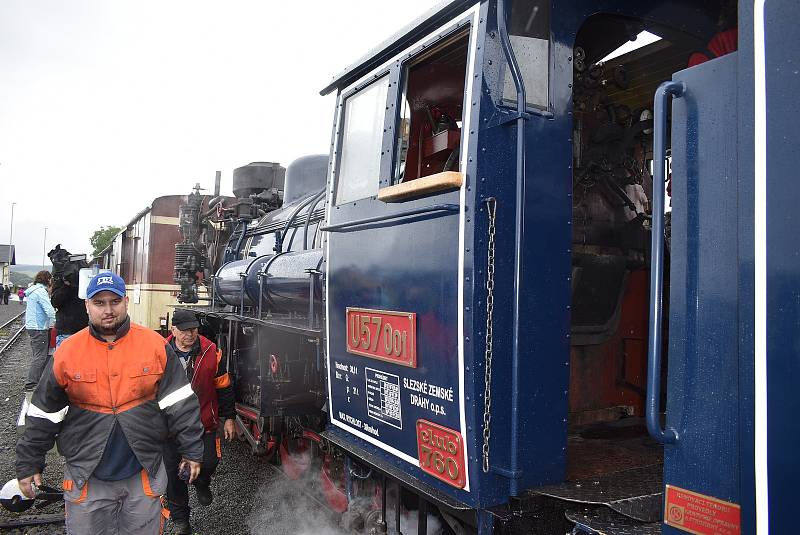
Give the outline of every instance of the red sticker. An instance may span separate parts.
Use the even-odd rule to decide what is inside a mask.
[[[736,504],[669,485],[667,485],[665,503],[664,522],[668,525],[696,535],[739,535],[741,531],[740,506]]]
[[[463,443],[460,433],[420,418],[417,422],[417,432],[419,464],[423,471],[449,484],[462,489],[466,482]]]

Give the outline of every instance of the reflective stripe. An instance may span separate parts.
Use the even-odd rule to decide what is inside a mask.
[[[230,385],[231,383],[230,377],[228,373],[222,375],[215,378],[214,381],[215,387],[218,389],[224,388]]]
[[[187,384],[177,390],[172,392],[159,401],[159,408],[163,410],[193,395],[193,391],[190,384]]]
[[[68,406],[56,412],[50,413],[44,411],[32,403],[28,406],[27,416],[42,418],[46,419],[54,423],[59,423],[63,421],[68,410]]]

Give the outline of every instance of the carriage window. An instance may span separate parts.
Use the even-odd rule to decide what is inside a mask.
[[[379,186],[379,176],[381,157],[381,150],[389,77],[385,76],[368,87],[347,98],[344,109],[341,146],[336,197],[337,205],[369,197],[376,194]]]
[[[405,182],[444,171],[459,171],[459,153],[468,45],[468,31],[455,36],[442,45],[415,58],[404,67],[402,79],[404,87],[401,99],[393,183]]]
[[[508,18],[509,36],[516,59],[522,73],[528,105],[541,108],[548,108],[549,53],[550,15],[550,0],[513,0]],[[516,100],[516,89],[510,71],[506,65],[503,76],[503,99],[505,104],[514,104]]]

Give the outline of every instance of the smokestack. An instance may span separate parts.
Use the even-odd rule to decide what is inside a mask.
[[[221,171],[216,171],[215,178],[214,197],[218,197],[220,194],[221,175]]]

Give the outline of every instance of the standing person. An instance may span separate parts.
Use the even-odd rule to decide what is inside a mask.
[[[155,535],[162,531],[164,516],[159,497],[166,491],[167,477],[162,458],[165,437],[173,436],[182,457],[180,468],[188,473],[189,482],[196,480],[203,455],[202,428],[198,403],[177,356],[156,332],[130,322],[127,312],[128,300],[123,279],[116,274],[100,273],[88,283],[86,305],[90,325],[64,341],[48,364],[27,411],[25,432],[17,444],[16,471],[21,491],[28,497],[34,496],[31,483],[40,484],[46,454],[57,440],[59,452],[65,457],[64,480],[67,532],[76,534]]]
[[[17,295],[20,303],[24,303],[25,291],[24,289],[20,287],[17,291]]]
[[[78,296],[78,280],[77,273],[71,273],[62,279],[54,278],[51,289],[51,303],[56,309],[56,349],[69,336],[76,333],[88,325],[88,317],[84,300]]]
[[[223,430],[225,439],[229,441],[235,436],[235,408],[234,393],[222,354],[214,343],[198,333],[199,323],[194,313],[179,309],[173,313],[171,333],[166,342],[177,354],[200,404],[200,413],[205,432],[203,436],[204,454],[201,471],[194,484],[198,501],[203,506],[210,505],[213,499],[210,483],[221,456],[220,440],[218,436],[220,417],[224,422]],[[167,497],[174,533],[181,535],[191,534],[189,499],[187,483],[178,477],[179,448],[176,441],[168,439],[165,446],[164,457],[169,481]]]
[[[3,292],[3,301],[4,305],[8,305],[9,299],[11,293],[11,289],[9,285],[5,285]]]
[[[25,328],[29,336],[32,353],[32,358],[25,384],[24,391],[28,393],[33,392],[39,381],[48,358],[48,350],[50,338],[49,329],[56,323],[55,311],[50,301],[48,290],[51,279],[50,271],[38,271],[34,279],[34,284],[24,292],[28,299],[25,315]]]

